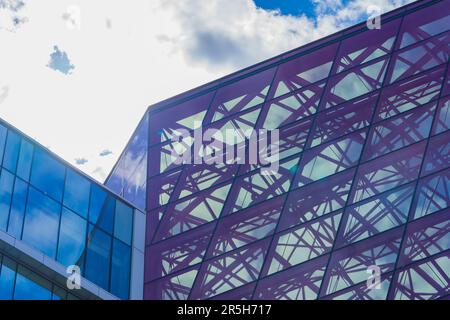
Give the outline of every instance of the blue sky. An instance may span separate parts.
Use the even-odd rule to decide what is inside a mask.
[[[255,4],[259,7],[263,9],[274,10],[280,10],[281,14],[288,15],[288,14],[296,16],[304,14],[309,17],[314,17],[315,15],[314,10],[315,6],[313,2],[309,0],[254,0]]]

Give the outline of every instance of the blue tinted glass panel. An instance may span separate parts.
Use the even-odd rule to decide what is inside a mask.
[[[2,163],[3,156],[4,152],[5,142],[6,142],[7,130],[4,126],[0,125],[0,163]]]
[[[130,247],[117,240],[114,240],[113,246],[111,274],[111,292],[115,295],[122,299],[128,299],[129,295],[130,266],[131,256],[131,251]]]
[[[111,237],[104,232],[96,228],[90,232],[88,239],[86,262],[85,276],[90,280],[101,287],[106,289],[108,288],[109,270],[110,259],[111,241]]]
[[[15,277],[16,263],[13,261],[5,257],[4,256],[0,270],[0,300],[11,300],[13,292],[14,286]],[[1,257],[0,260],[1,262]]]
[[[133,212],[132,208],[128,206],[120,201],[116,201],[116,214],[115,219],[114,236],[121,240],[129,245],[131,244],[132,230]]]
[[[114,216],[115,208],[115,203],[116,201],[114,197],[110,196],[108,196],[101,209],[99,217],[97,221],[97,226],[98,226],[112,235],[113,231]]]
[[[68,170],[66,178],[64,196],[64,205],[86,218],[87,218],[89,202],[90,182],[85,178],[72,170]]]
[[[51,290],[51,284],[47,281],[29,270],[19,266],[17,274],[15,289],[14,294],[14,299],[19,300],[50,300],[52,295]]]
[[[33,145],[28,141],[24,139],[22,139],[19,156],[17,170],[17,174],[18,176],[26,181],[29,181],[29,178],[31,167],[33,152]]]
[[[21,139],[19,135],[14,132],[10,130],[8,133],[7,138],[3,161],[3,166],[12,172],[15,173],[17,165],[17,163],[20,147]]]
[[[65,167],[46,152],[40,149],[36,149],[32,167],[31,178],[31,184],[49,195],[56,200],[61,201],[64,183]]]
[[[62,264],[66,266],[73,265],[77,265],[81,268],[80,259],[83,253],[85,246],[86,233],[87,223],[85,219],[65,208],[63,208],[61,219],[60,233],[58,249],[58,256],[57,260]]]
[[[8,229],[8,233],[20,240],[21,237],[24,215],[26,204],[26,199],[28,187],[27,183],[17,178],[14,185],[14,190],[9,220]]]
[[[96,224],[102,210],[105,204],[105,201],[107,197],[107,193],[101,188],[96,185],[92,185],[91,190],[90,200],[89,217],[89,221],[95,224]]]
[[[24,225],[23,240],[49,256],[55,259],[60,212],[61,207],[58,203],[33,188],[29,188],[28,201]]]
[[[0,177],[0,230],[7,231],[7,226],[10,208],[11,199],[14,179],[13,175],[4,169],[2,169]]]

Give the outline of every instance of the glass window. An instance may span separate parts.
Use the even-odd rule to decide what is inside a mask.
[[[83,266],[80,262],[85,247],[86,229],[86,220],[64,207],[61,216],[61,221],[57,260],[65,266],[74,265]]]
[[[66,298],[67,293],[64,290],[60,288],[55,286],[53,290],[52,300],[65,300]]]
[[[114,240],[113,247],[112,259],[111,276],[111,292],[117,296],[122,299],[128,299],[129,297],[130,266],[131,256],[131,248],[128,246],[117,240]]]
[[[24,224],[23,239],[25,241],[29,244],[40,250],[45,254],[53,258],[55,257],[59,223],[60,211],[60,205],[33,188],[29,188],[29,192],[26,215]]]
[[[0,300],[11,300],[13,292],[14,286],[15,277],[16,263],[12,260],[4,256],[3,258],[0,270]],[[1,256],[0,259],[1,261]]]
[[[20,144],[21,140],[20,136],[16,133],[10,130],[8,133],[4,155],[3,162],[3,166],[7,169],[14,173],[15,173],[17,165],[17,161],[20,148]]]
[[[106,289],[108,288],[109,272],[110,257],[111,243],[111,238],[109,235],[97,228],[90,227],[91,231],[90,231],[88,239],[87,251],[86,264],[85,276],[93,282],[101,287]]]
[[[72,170],[67,170],[64,195],[64,205],[83,216],[83,217],[87,218],[89,202],[90,182],[84,177],[77,173]]]
[[[51,283],[43,278],[23,267],[19,265],[18,269],[16,283],[14,293],[14,300],[50,300],[52,295],[51,290]]]
[[[22,139],[19,156],[17,170],[17,174],[18,176],[28,182],[30,173],[33,153],[33,144],[32,144],[28,141],[24,139]]]
[[[14,186],[14,190],[9,220],[8,229],[8,233],[20,240],[21,237],[24,215],[26,204],[26,199],[28,187],[28,184],[20,179],[16,178]]]
[[[2,162],[4,150],[6,139],[7,134],[7,130],[4,126],[0,125],[0,163]]]
[[[36,149],[35,156],[33,162],[31,176],[31,183],[36,187],[50,196],[61,202],[64,182],[65,169],[64,165],[60,163],[46,152],[41,149]]]
[[[13,185],[14,180],[14,176],[10,173],[4,169],[2,169],[0,177],[0,229],[5,231],[7,230],[7,226],[11,200]]]
[[[116,201],[116,214],[115,219],[114,236],[126,243],[130,245],[131,244],[132,232],[133,212],[132,208],[128,206],[120,201]]]

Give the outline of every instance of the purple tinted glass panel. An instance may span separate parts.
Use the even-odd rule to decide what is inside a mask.
[[[443,76],[445,68],[443,67],[439,67],[430,72],[422,74],[405,80],[385,88],[382,92],[375,116],[375,121],[385,119],[417,107],[429,102],[434,99],[438,98],[442,86]]]
[[[409,77],[439,65],[446,63],[449,57],[450,51],[450,31],[441,35],[440,35],[402,50],[394,54],[392,59],[391,68],[388,73],[388,79],[390,79],[390,83]]]
[[[399,40],[397,46],[402,48],[435,35],[441,33],[450,29],[450,8],[448,0],[444,0],[436,5],[423,9],[411,14],[407,15],[404,19],[399,37]]]
[[[147,114],[146,114],[135,132],[110,175],[105,183],[111,190],[120,195],[141,210],[145,210],[146,203],[147,173],[148,141],[148,126],[149,118]]]
[[[414,204],[413,218],[416,219],[430,214],[446,208],[450,206],[450,170],[446,170],[428,177],[420,179],[417,189]]]
[[[262,275],[269,275],[281,271],[329,252],[333,245],[342,215],[339,211],[338,213],[327,215],[321,218],[299,226],[277,235],[275,237],[266,259],[265,269],[263,269]]]
[[[407,221],[408,214],[414,192],[414,185],[410,184],[395,190],[387,192],[347,208],[345,214],[339,236],[337,242],[338,247],[352,243],[372,236],[379,233],[396,227],[403,224]]]
[[[148,266],[145,270],[145,282],[150,281],[184,269],[201,262],[204,255],[211,236],[214,224],[209,224],[193,230],[193,232],[185,233],[182,236],[168,239],[148,247],[147,246],[145,255],[146,259],[145,264]]]
[[[317,114],[316,122],[310,138],[309,146],[313,147],[365,127],[369,125],[376,101],[377,95],[369,95],[363,97],[341,105],[328,111]]]
[[[450,293],[450,251],[447,251],[442,254],[430,258],[413,264],[398,271],[395,276],[393,282],[393,288],[388,299],[405,300],[430,300],[439,298]]]
[[[218,90],[208,111],[208,114],[205,118],[205,123],[213,122],[263,103],[265,100],[269,90],[271,82],[275,73],[275,69],[270,69],[259,73],[254,76],[248,77]]]
[[[249,208],[239,213],[228,216],[221,220],[215,232],[215,236],[211,239],[211,243],[208,256],[214,256],[225,253],[261,239],[274,233],[285,197],[281,196]]]
[[[148,110],[149,119],[147,139],[148,161],[146,180],[147,228],[145,258],[145,299],[423,299],[448,297],[450,177],[448,153],[450,121],[449,21],[450,1],[426,1],[409,4],[382,16],[381,30],[371,30],[363,23],[157,104]],[[381,268],[380,288],[375,290],[367,286],[368,269],[375,265]],[[279,129],[279,144],[269,136],[270,144],[265,144],[263,129]],[[280,155],[271,168],[260,159],[273,156],[278,146]],[[184,162],[175,161],[181,154]]]
[[[362,283],[349,288],[344,289],[337,292],[333,294],[320,298],[323,300],[385,300],[387,297],[389,288],[392,278],[392,274],[381,274],[380,277],[379,288],[378,286],[374,288],[367,285],[367,282]]]
[[[279,230],[283,230],[294,225],[306,222],[342,208],[343,208],[347,200],[348,194],[350,190],[355,170],[351,169],[335,175],[328,179],[319,181],[291,192],[285,205],[284,210],[279,223]]]
[[[258,278],[270,239],[266,239],[244,248],[218,257],[204,263],[198,275],[198,279],[192,290],[191,299],[208,298],[220,294],[256,280]]]
[[[324,96],[321,102],[321,108],[328,108],[340,104],[378,89],[381,88],[384,78],[389,59],[389,58],[382,57],[374,60],[366,64],[356,67],[331,78]]]
[[[433,131],[433,134],[437,134],[445,131],[449,129],[450,129],[450,97],[446,97],[446,98],[441,99],[439,103],[439,107],[436,114]]]
[[[402,266],[418,260],[424,259],[444,251],[450,249],[450,222],[448,218],[450,213],[450,208],[448,208],[443,211],[412,222],[408,225],[404,239],[402,254],[397,265]]]
[[[367,160],[372,159],[414,143],[428,137],[432,125],[435,108],[435,103],[432,103],[425,106],[411,110],[411,111],[389,119],[371,127],[364,155],[362,159]]]
[[[356,165],[359,159],[366,135],[366,131],[362,131],[345,136],[345,138],[308,150],[304,155],[301,161],[297,175],[294,182],[294,187],[299,187],[320,179],[324,178],[342,171]]]
[[[367,271],[369,267],[375,265],[380,268],[381,273],[386,273],[394,269],[401,240],[402,229],[398,228],[393,230],[359,242],[353,246],[344,248],[333,253],[327,272],[324,279],[321,296],[330,294],[340,290],[362,282],[366,283],[367,279]]]
[[[316,299],[318,295],[325,271],[328,255],[314,259],[311,261],[288,270],[265,278],[260,281],[254,295],[253,299],[270,300],[309,300]]]
[[[366,30],[341,42],[340,50],[336,58],[336,63],[333,69],[333,73],[338,73],[348,69],[365,63],[390,53],[393,47],[398,28],[400,23],[400,19],[397,19],[391,22],[383,24],[383,27],[379,30]]]

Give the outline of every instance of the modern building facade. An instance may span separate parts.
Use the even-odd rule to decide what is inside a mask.
[[[0,125],[0,157],[1,161],[0,182],[0,299],[142,299],[142,278],[143,264],[143,254],[145,215],[130,204],[77,170],[39,144],[1,120]],[[73,279],[72,287],[67,284],[68,278]],[[79,284],[80,288],[75,290],[75,284]]]
[[[450,0],[426,0],[405,6],[381,16],[381,29],[370,29],[363,23],[149,107],[103,187],[96,183],[6,123],[1,122],[0,135],[1,172],[0,177],[0,298],[91,299],[295,299],[449,299],[450,295]],[[81,267],[81,290],[68,290],[66,268],[73,265]],[[278,170],[267,172],[269,165],[260,159],[255,163],[247,160],[262,150],[278,163]],[[277,132],[279,138],[263,144],[264,132]],[[234,140],[223,139],[230,130]],[[183,162],[177,161],[177,155],[183,155]]]
[[[450,0],[439,1],[420,1],[383,15],[380,29],[371,30],[363,23],[152,106],[147,111],[126,149],[105,184],[147,213],[144,299],[436,299],[450,295],[450,157],[450,81],[448,65],[450,49]],[[198,152],[207,152],[209,140],[198,147],[198,128],[204,132],[212,128],[223,132],[231,128],[238,137],[232,144],[237,149],[249,147],[248,137],[240,133],[248,129],[279,129],[279,169],[276,174],[263,175],[258,164],[194,162]],[[376,289],[367,285],[368,276],[380,272],[380,282]],[[178,163],[174,155],[191,151],[192,162]],[[223,147],[214,147],[214,157],[225,156],[228,141],[219,141]],[[192,133],[179,139],[181,131]]]

